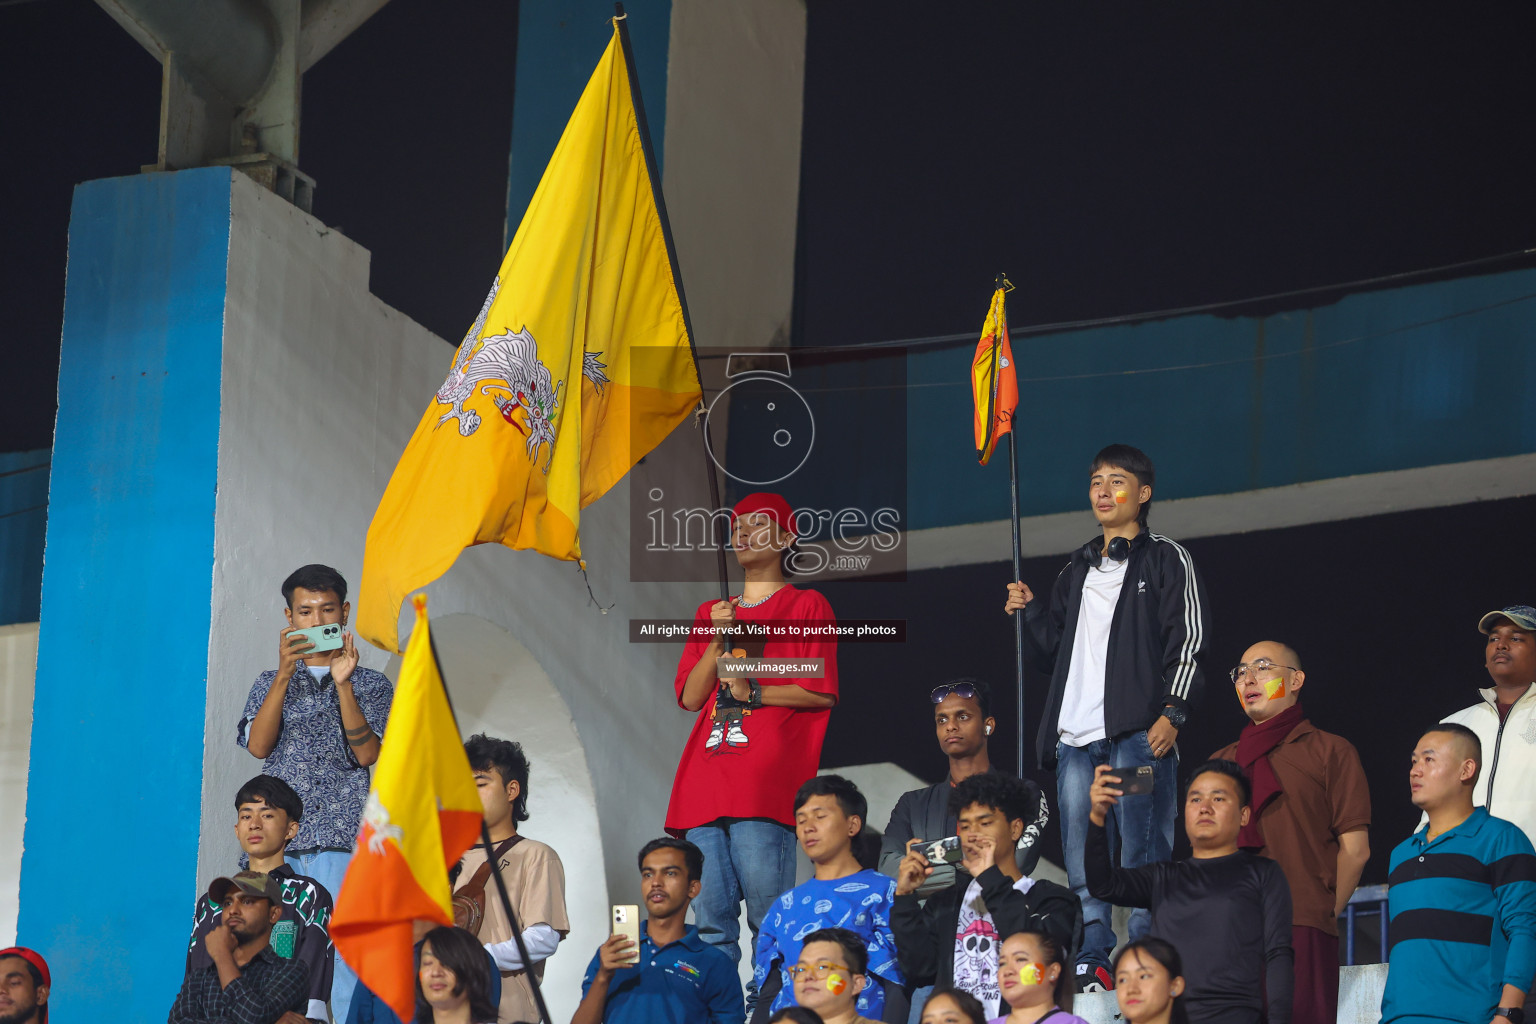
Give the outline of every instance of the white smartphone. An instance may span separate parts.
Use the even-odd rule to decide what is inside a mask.
[[[639,963],[640,928],[639,907],[635,905],[613,905],[612,909],[613,921],[612,934],[622,936],[633,942],[633,952],[629,963]]]

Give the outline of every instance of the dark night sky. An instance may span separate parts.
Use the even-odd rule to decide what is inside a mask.
[[[1526,248],[1536,239],[1535,140],[1536,64],[1529,60],[1536,6],[1187,4],[1104,7],[1003,2],[937,8],[910,0],[875,5],[810,0],[795,341],[829,345],[968,330],[978,323],[994,272],[1005,269],[1024,290],[1011,302],[1015,324],[1163,309],[1425,268]],[[372,250],[374,293],[448,339],[460,337],[501,254],[516,42],[517,3],[394,0],[306,75],[301,166],[318,180],[314,212]],[[5,246],[0,251],[0,337],[10,361],[0,389],[0,449],[46,447],[51,436],[70,189],[80,181],[135,172],[154,157],[159,75],[157,64],[90,0],[29,0],[0,5],[0,84],[8,158],[0,164]]]

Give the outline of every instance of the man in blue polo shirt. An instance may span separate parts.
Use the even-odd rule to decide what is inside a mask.
[[[1456,1022],[1523,1024],[1525,993],[1536,973],[1536,851],[1520,828],[1473,805],[1473,795],[1481,767],[1481,745],[1474,731],[1455,723],[1441,723],[1417,741],[1410,772],[1411,799],[1427,816],[1427,824],[1392,851],[1389,878],[1390,948],[1388,976],[1382,1002],[1381,1023]]]
[[[689,904],[699,894],[704,858],[697,845],[674,837],[652,840],[641,849],[638,860],[647,916],[641,927],[637,961],[634,943],[620,935],[611,936],[594,954],[583,983],[583,998],[570,1024],[694,1024],[745,1024],[745,1010],[737,968],[725,954],[700,939],[697,928],[685,924]]]

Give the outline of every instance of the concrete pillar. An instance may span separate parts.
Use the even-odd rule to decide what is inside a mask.
[[[60,1020],[161,1019],[168,1010],[181,974],[197,862],[220,413],[220,382],[231,172],[223,168],[91,182],[77,188],[72,206],[58,407],[42,595],[18,939],[48,955],[55,981],[52,1005]]]

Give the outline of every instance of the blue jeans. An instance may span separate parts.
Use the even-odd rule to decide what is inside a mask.
[[[740,903],[746,902],[754,950],[760,925],[767,910],[778,896],[794,887],[796,871],[796,835],[785,826],[760,820],[734,821],[727,826],[709,825],[689,829],[685,837],[705,854],[701,890],[692,905],[700,938],[724,952],[734,964],[740,961],[739,934]],[[756,990],[747,993],[747,1007],[751,1008]]]
[[[1109,969],[1115,941],[1110,905],[1088,895],[1083,854],[1090,818],[1089,793],[1096,765],[1126,766],[1154,765],[1154,793],[1121,797],[1105,822],[1112,857],[1118,835],[1121,867],[1130,868],[1171,860],[1177,801],[1177,748],[1162,759],[1154,758],[1145,732],[1140,731],[1112,740],[1099,740],[1077,748],[1057,741],[1058,806],[1061,817],[1062,839],[1069,883],[1081,902],[1084,919],[1084,940],[1077,964]],[[1150,917],[1147,909],[1134,909],[1129,919],[1129,939],[1135,940],[1146,936]]]
[[[321,850],[285,856],[286,860],[296,873],[312,878],[329,892],[334,902],[339,900],[342,883],[352,853],[333,850]],[[332,1018],[338,1022],[346,1022],[354,988],[357,984],[356,974],[344,963],[338,951],[334,959],[334,970],[330,1003]]]

